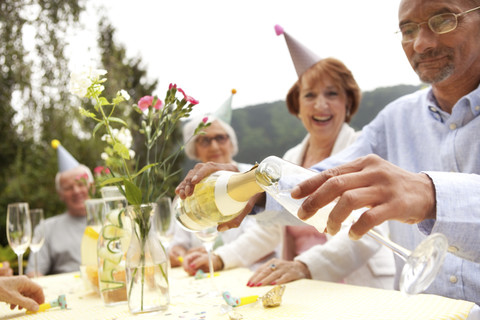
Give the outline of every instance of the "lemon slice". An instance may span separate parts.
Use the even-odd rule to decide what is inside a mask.
[[[99,236],[99,233],[90,226],[87,226],[84,232],[84,234],[94,240],[97,240]]]

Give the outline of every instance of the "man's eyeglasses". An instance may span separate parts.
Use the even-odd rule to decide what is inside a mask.
[[[431,31],[437,34],[444,34],[455,30],[458,24],[458,18],[464,15],[480,9],[480,6],[457,14],[455,13],[445,13],[436,15],[429,18],[428,21],[419,23],[407,23],[400,26],[400,32],[402,36],[402,42],[405,43],[413,41],[416,39],[419,33],[421,25],[427,24]]]
[[[212,137],[202,136],[200,136],[196,139],[196,143],[203,147],[209,147],[213,140],[214,140],[218,143],[216,144],[222,145],[226,143],[229,139],[229,136],[226,134],[218,134]]]

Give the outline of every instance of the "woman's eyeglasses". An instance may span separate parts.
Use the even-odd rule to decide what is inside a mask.
[[[218,134],[212,137],[205,136],[201,136],[197,137],[196,142],[199,145],[203,147],[209,147],[213,140],[214,140],[220,145],[224,145],[229,139],[229,138],[228,134]]]

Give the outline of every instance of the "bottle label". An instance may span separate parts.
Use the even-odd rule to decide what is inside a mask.
[[[246,205],[248,201],[242,202],[238,201],[234,199],[229,196],[227,188],[229,179],[233,174],[238,174],[238,172],[222,171],[222,174],[219,175],[215,184],[215,202],[218,209],[220,213],[224,216],[228,216],[236,214],[242,210]]]

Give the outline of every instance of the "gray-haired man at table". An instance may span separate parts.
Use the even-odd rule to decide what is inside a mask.
[[[480,0],[402,0],[399,9],[399,21],[403,48],[413,68],[423,82],[430,83],[432,87],[401,98],[391,103],[367,126],[363,128],[362,135],[357,142],[343,152],[315,166],[319,171],[336,166],[299,185],[291,194],[299,198],[310,195],[299,212],[300,217],[307,218],[329,202],[340,196],[337,206],[331,213],[327,227],[329,233],[337,234],[341,223],[354,208],[371,207],[350,229],[351,238],[359,238],[375,225],[390,219],[390,227],[391,239],[411,250],[431,232],[440,232],[447,236],[450,246],[445,262],[438,276],[425,292],[475,302],[470,318],[479,318],[480,290],[480,252],[479,247],[480,195]],[[189,194],[192,189],[188,179],[196,175],[195,184],[208,170],[188,176],[176,191],[180,194]],[[233,227],[239,223],[240,218],[219,226],[219,230]],[[404,262],[397,259],[397,289],[399,274]]]
[[[89,168],[81,164],[64,148],[59,144],[52,142],[52,146],[56,147],[58,152],[59,171],[55,178],[55,183],[57,192],[61,200],[65,203],[67,210],[65,213],[46,219],[44,224],[45,242],[38,253],[38,270],[41,275],[54,274],[78,271],[81,261],[81,242],[84,231],[86,227],[86,213],[85,200],[89,198],[89,194],[88,189],[93,181],[93,177]],[[30,254],[26,273],[30,276],[34,275],[34,255]]]

